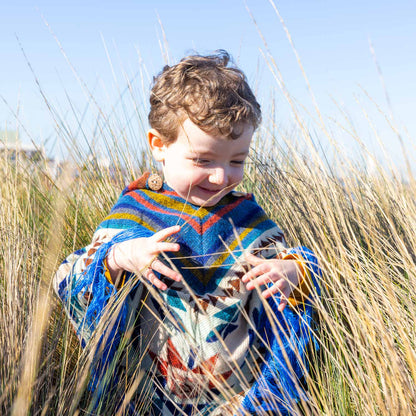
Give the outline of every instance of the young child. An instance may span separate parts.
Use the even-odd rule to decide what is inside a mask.
[[[89,246],[72,254],[63,262],[55,276],[54,286],[84,347],[92,337],[109,304],[119,300],[119,308],[104,330],[100,343],[102,353],[96,364],[90,388],[102,389],[100,372],[108,369],[125,334],[129,332],[131,341],[127,349],[140,359],[140,367],[145,373],[142,385],[137,391],[147,392],[144,414],[154,415],[207,414],[289,414],[302,396],[302,379],[308,367],[303,357],[312,337],[310,331],[311,305],[307,297],[320,271],[313,253],[302,247],[287,250],[282,232],[257,204],[251,194],[238,193],[233,190],[243,179],[244,164],[248,156],[253,133],[260,123],[261,111],[243,73],[230,63],[229,54],[221,51],[212,56],[188,56],[172,67],[166,66],[156,78],[151,91],[148,140],[154,159],[162,164],[164,181],[157,175],[147,173],[126,187],[109,214],[98,227]]]

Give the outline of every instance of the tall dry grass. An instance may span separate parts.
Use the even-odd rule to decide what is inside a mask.
[[[321,282],[322,297],[316,302],[318,351],[310,354],[311,371],[307,379],[307,400],[296,413],[314,415],[416,415],[416,334],[414,320],[416,313],[416,223],[416,185],[410,173],[400,175],[383,162],[377,161],[370,177],[363,165],[339,152],[334,137],[318,114],[316,125],[308,129],[290,96],[285,94],[294,114],[295,125],[288,136],[276,129],[273,118],[264,117],[265,121],[255,140],[241,189],[252,192],[271,217],[284,229],[290,245],[302,244],[311,248],[317,254],[323,270]],[[137,413],[146,411],[146,391],[136,391],[142,379],[139,355],[122,376],[123,382],[107,397],[99,397],[86,389],[94,343],[83,352],[51,288],[52,273],[65,256],[88,243],[94,230],[116,199],[124,184],[136,176],[149,162],[143,146],[130,146],[126,136],[143,137],[143,109],[134,98],[138,91],[128,82],[129,96],[121,95],[122,113],[102,108],[97,100],[91,98],[89,103],[96,113],[96,124],[89,132],[77,111],[72,108],[76,127],[69,125],[48,102],[59,136],[67,144],[74,159],[60,176],[51,177],[45,165],[19,159],[12,161],[5,154],[0,157],[0,231],[3,240],[0,249],[0,413],[6,415],[37,415],[126,414],[130,399],[134,399]],[[311,139],[312,135],[325,137],[331,146],[326,153],[337,155],[327,160],[326,154],[317,151]],[[111,170],[93,162],[103,153],[109,157]],[[280,84],[281,76],[272,58],[266,54],[271,70]],[[362,146],[361,160],[368,160],[368,151]],[[359,135],[351,139],[361,146]],[[89,145],[80,144],[80,137]]]
[[[342,177],[329,174],[312,160],[299,159],[296,163],[297,154],[292,154],[290,165],[283,166],[272,157],[257,159],[249,178],[271,215],[283,224],[293,245],[299,242],[309,245],[317,254],[324,271],[321,287],[323,291],[319,308],[319,337],[321,349],[315,362],[309,391],[317,414],[340,415],[349,414],[364,415],[410,415],[415,413],[415,366],[416,362],[414,313],[416,304],[412,288],[415,283],[415,187],[413,181],[398,178],[380,168],[379,173],[370,177],[351,165]]]
[[[412,178],[402,179],[378,165],[378,172],[370,177],[351,161],[344,159],[342,176],[324,165],[315,152],[305,158],[306,137],[301,151],[288,145],[283,155],[280,138],[274,137],[271,127],[269,146],[262,151],[255,143],[242,188],[254,192],[267,211],[285,230],[290,245],[302,243],[315,251],[323,267],[322,295],[316,307],[319,318],[318,335],[319,351],[311,357],[311,371],[308,380],[309,405],[302,412],[315,415],[410,415],[416,412],[415,295],[416,189]],[[1,383],[0,408],[2,414],[82,414],[81,409],[113,415],[115,402],[92,397],[86,390],[90,356],[82,351],[50,287],[52,272],[67,253],[88,243],[91,233],[114,201],[125,180],[106,169],[89,171],[86,159],[79,174],[69,182],[48,177],[43,166],[18,160],[11,162],[2,156],[0,223],[3,240],[0,259],[0,363]],[[142,375],[134,365],[136,372],[128,375],[119,395],[126,391],[125,405],[134,394]]]

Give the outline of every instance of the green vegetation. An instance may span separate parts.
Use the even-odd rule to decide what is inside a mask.
[[[307,127],[290,96],[286,94],[296,123],[290,135],[276,131],[273,104],[270,118],[264,113],[264,123],[255,140],[241,190],[253,192],[260,203],[285,231],[289,246],[300,244],[310,247],[317,255],[323,268],[322,296],[316,303],[318,352],[310,355],[310,375],[307,380],[307,402],[300,404],[296,414],[319,415],[416,415],[416,295],[416,184],[409,171],[404,178],[385,163],[374,161],[371,175],[354,159],[339,153],[335,138],[338,132],[327,129],[318,110],[316,125]],[[53,273],[65,256],[89,243],[94,230],[115,201],[122,188],[150,163],[141,147],[130,148],[126,136],[135,137],[141,144],[143,112],[135,86],[129,84],[127,90],[133,98],[132,102],[122,95],[121,115],[113,108],[106,113],[91,95],[89,104],[97,112],[96,123],[90,135],[81,121],[81,114],[73,114],[79,125],[72,130],[49,103],[59,138],[67,144],[74,161],[65,165],[56,177],[49,173],[46,161],[25,159],[17,155],[13,160],[0,154],[0,231],[2,240],[0,254],[0,414],[5,415],[78,415],[89,414],[122,415],[131,398],[144,413],[146,406],[145,391],[136,391],[142,376],[139,356],[121,376],[122,382],[106,397],[93,397],[86,389],[92,352],[97,343],[95,339],[84,351],[79,347],[77,339],[51,287]],[[368,160],[369,156],[352,124],[344,127],[337,123],[339,129],[351,131],[351,141],[362,148],[360,158]],[[325,154],[316,151],[311,136],[324,138],[331,144]],[[88,151],[76,142],[74,130],[82,137],[88,137]],[[94,163],[104,152],[109,159],[111,168]],[[267,58],[277,80],[281,81],[281,76],[271,58]],[[115,404],[124,397],[123,405],[116,413]],[[331,153],[339,156],[326,159]]]
[[[416,311],[414,289],[416,282],[416,188],[412,178],[400,179],[378,166],[378,173],[369,177],[347,160],[343,161],[343,176],[335,175],[312,150],[307,159],[287,144],[286,153],[282,154],[270,131],[270,145],[253,151],[243,188],[254,192],[270,214],[286,231],[289,244],[306,244],[317,253],[323,267],[322,296],[316,307],[319,318],[318,339],[321,348],[316,356],[311,356],[312,371],[308,383],[309,405],[301,407],[306,415],[375,415],[414,414],[416,410],[416,367],[414,318]],[[2,414],[83,414],[93,410],[92,399],[85,390],[85,378],[88,374],[88,351],[82,352],[51,288],[52,273],[65,255],[88,243],[93,231],[130,177],[123,177],[121,168],[115,172],[95,166],[92,171],[85,156],[75,176],[65,171],[55,179],[50,178],[41,162],[33,165],[29,175],[26,164],[4,158],[0,162],[2,180],[0,184],[0,227],[3,243],[0,247],[0,408]],[[120,396],[127,391],[126,402],[134,393],[142,373],[133,371],[115,394]],[[113,414],[114,400],[101,399],[98,409],[104,414]]]

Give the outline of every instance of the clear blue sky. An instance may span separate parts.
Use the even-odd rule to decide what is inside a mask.
[[[206,1],[170,0],[66,1],[32,0],[1,1],[0,47],[2,62],[0,66],[0,94],[8,105],[0,101],[0,128],[14,128],[16,122],[12,113],[18,109],[21,122],[34,140],[41,141],[54,135],[53,122],[37,90],[36,84],[21,51],[22,46],[48,98],[63,112],[68,104],[64,94],[66,90],[74,102],[82,99],[82,92],[50,30],[54,33],[71,61],[87,85],[96,91],[102,85],[111,86],[113,79],[105,45],[113,62],[119,87],[123,86],[123,70],[131,76],[137,72],[141,56],[150,75],[158,72],[164,64],[159,42],[162,38],[158,15],[165,30],[172,62],[194,49],[202,53],[221,48],[228,50],[246,73],[252,85],[256,87],[261,97],[266,97],[274,84],[259,50],[264,49],[264,45],[246,8],[243,0],[214,0]],[[416,2],[412,0],[375,0],[361,1],[288,0],[275,2],[289,29],[323,113],[337,117],[331,98],[335,98],[353,117],[360,112],[354,96],[364,100],[361,85],[384,110],[388,111],[384,94],[369,46],[369,38],[373,43],[395,116],[401,128],[405,125],[412,139],[416,139],[416,118],[414,114],[416,91]],[[246,0],[247,4],[265,37],[291,94],[302,102],[308,103],[305,83],[279,20],[268,0]],[[288,115],[282,110],[280,117],[284,118]],[[387,146],[396,146],[393,142],[387,142]],[[145,79],[146,89],[150,82]]]

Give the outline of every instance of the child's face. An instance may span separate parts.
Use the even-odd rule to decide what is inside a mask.
[[[148,132],[149,142],[155,159],[163,163],[163,170],[166,183],[172,188],[183,198],[195,205],[213,206],[225,195],[241,182],[243,175],[244,163],[249,151],[250,144],[254,129],[251,125],[247,124],[240,125],[242,133],[237,139],[229,139],[224,137],[212,135],[203,131],[188,119],[183,122],[176,141],[167,145],[163,143],[157,131],[153,129]]]

